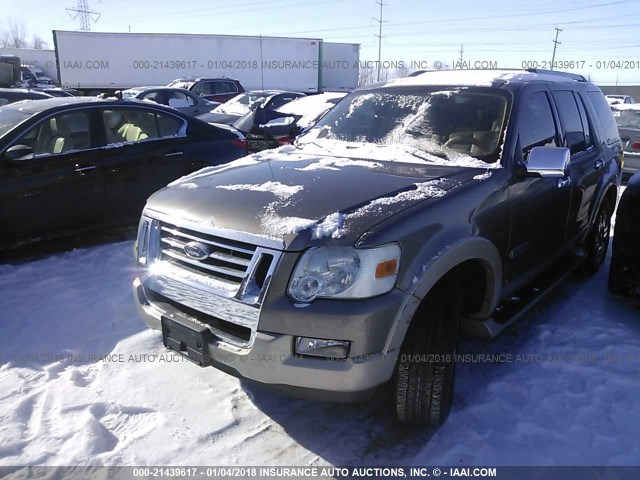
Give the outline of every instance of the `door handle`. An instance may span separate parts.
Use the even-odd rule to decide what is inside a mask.
[[[565,177],[567,178],[558,179],[557,182],[557,188],[563,188],[571,184],[571,178],[569,177]]]
[[[183,152],[173,152],[171,153],[167,153],[163,156],[168,157],[174,157],[183,155]]]
[[[599,159],[595,161],[594,166],[595,170],[598,170],[604,167],[605,163],[604,159]]]
[[[95,165],[83,167],[76,165],[77,169],[76,167],[75,172],[82,173],[86,171],[88,171],[93,170],[97,168]]]

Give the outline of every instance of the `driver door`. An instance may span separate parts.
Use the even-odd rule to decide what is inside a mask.
[[[507,281],[511,282],[523,274],[539,270],[561,252],[566,243],[567,223],[571,202],[572,191],[570,178],[563,179],[545,178],[523,178],[517,166],[520,162],[526,166],[528,155],[533,147],[542,146],[560,146],[557,118],[546,86],[534,86],[524,91],[521,95],[517,110],[516,130],[517,140],[512,160],[512,178],[507,191],[510,205],[510,236],[509,245],[505,261]]]
[[[77,230],[98,222],[104,215],[104,184],[97,173],[96,164],[98,157],[95,149],[91,147],[90,110],[76,110],[56,114],[41,121],[15,140],[10,146],[23,145],[32,148],[33,154],[17,160],[6,160],[6,150],[0,154],[5,157],[0,172],[0,225],[3,232],[11,238],[50,236],[65,230]]]

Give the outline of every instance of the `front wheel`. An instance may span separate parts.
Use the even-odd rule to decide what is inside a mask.
[[[395,376],[394,388],[397,417],[401,422],[418,425],[440,426],[446,419],[449,413],[452,401],[455,364],[455,355],[457,351],[459,325],[462,308],[462,287],[454,276],[435,286],[414,316],[402,346],[398,360]]]
[[[610,240],[611,218],[611,208],[608,201],[604,200],[597,214],[595,222],[586,240],[586,256],[584,262],[584,269],[585,274],[590,275],[596,274],[604,262]]]

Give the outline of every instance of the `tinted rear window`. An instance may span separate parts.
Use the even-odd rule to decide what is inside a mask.
[[[593,106],[596,114],[596,121],[600,126],[600,130],[604,141],[609,145],[619,140],[619,136],[616,124],[610,107],[602,93],[598,91],[588,91],[587,95]]]

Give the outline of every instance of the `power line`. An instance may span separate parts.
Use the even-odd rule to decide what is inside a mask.
[[[96,22],[100,17],[100,13],[90,10],[88,4],[88,0],[77,0],[77,4],[76,8],[65,8],[74,21],[78,17],[80,21],[80,31],[91,31],[91,21]],[[74,16],[71,12],[75,12]]]

